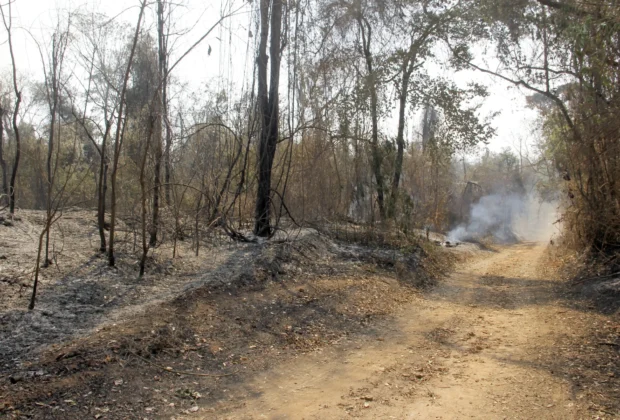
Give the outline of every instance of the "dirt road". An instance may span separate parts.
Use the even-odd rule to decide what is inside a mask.
[[[394,318],[379,325],[369,334],[342,342],[331,348],[298,357],[257,376],[252,382],[229,390],[231,400],[212,410],[227,419],[336,419],[353,417],[375,419],[537,419],[616,418],[614,414],[591,402],[588,386],[580,386],[590,368],[569,351],[569,342],[588,339],[581,336],[585,324],[607,326],[610,321],[601,315],[582,312],[556,297],[556,281],[540,277],[544,246],[533,244],[520,244],[469,262],[429,293],[400,309]],[[617,391],[617,366],[600,367],[601,375],[614,382]]]

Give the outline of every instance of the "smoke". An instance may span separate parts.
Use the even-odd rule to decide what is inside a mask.
[[[455,242],[474,241],[491,236],[496,242],[505,244],[523,241],[548,241],[557,230],[553,224],[557,219],[557,206],[548,202],[542,202],[533,194],[491,194],[483,197],[471,207],[468,222],[461,224],[448,233],[448,241]]]

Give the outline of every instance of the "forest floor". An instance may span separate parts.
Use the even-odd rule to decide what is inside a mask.
[[[431,286],[430,276],[437,268],[416,250],[381,249],[334,242],[312,231],[298,232],[298,239],[266,244],[231,245],[203,250],[205,257],[192,257],[188,244],[179,244],[183,257],[170,264],[165,249],[158,250],[146,279],[136,280],[133,260],[112,271],[101,258],[91,258],[93,226],[78,229],[83,214],[65,221],[64,238],[74,226],[73,241],[65,240],[58,266],[44,276],[37,309],[27,312],[27,280],[13,280],[32,258],[32,249],[22,233],[37,225],[31,214],[12,227],[0,227],[0,283],[3,288],[0,298],[0,417],[78,419],[263,419],[422,418],[459,419],[620,418],[620,317],[616,307],[558,279],[556,269],[562,263],[541,244],[525,243],[482,251],[470,245],[445,251],[435,261],[448,262],[458,258],[455,271]]]

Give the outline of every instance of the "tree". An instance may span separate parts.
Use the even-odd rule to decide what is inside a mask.
[[[6,200],[8,206],[8,196],[9,192],[8,181],[8,174],[7,165],[6,161],[4,157],[4,134],[5,128],[4,124],[7,113],[4,104],[4,98],[0,96],[0,169],[2,173],[2,191],[1,189],[2,199],[1,201]]]
[[[156,120],[155,133],[155,157],[152,220],[149,246],[154,246],[157,242],[157,236],[159,221],[159,214],[161,187],[161,174],[162,158],[164,165],[164,175],[166,198],[166,203],[170,205],[170,191],[171,187],[170,182],[170,159],[171,139],[172,137],[168,117],[168,101],[167,97],[168,87],[168,49],[167,51],[168,39],[165,30],[166,21],[164,12],[167,4],[164,0],[157,0],[157,7],[158,62],[158,87],[154,101],[154,110]],[[165,138],[165,149],[163,150],[163,142]]]
[[[405,144],[404,134],[406,110],[410,106],[409,99],[412,74],[421,68],[425,60],[433,56],[433,47],[436,41],[450,33],[450,23],[463,12],[460,7],[452,6],[424,0],[426,1],[404,3],[402,6],[396,8],[396,15],[393,21],[397,30],[397,35],[408,39],[403,48],[398,47],[390,59],[396,67],[399,73],[394,77],[399,100],[398,111],[398,129],[396,139],[397,151],[392,180],[388,216],[394,217],[402,169]]]
[[[485,73],[493,75],[515,86],[526,89],[538,96],[536,107],[541,111],[546,147],[552,154],[557,170],[564,174],[564,199],[566,208],[563,218],[571,242],[578,248],[606,252],[620,247],[620,190],[617,180],[620,170],[618,149],[616,145],[620,130],[616,116],[619,109],[616,98],[619,92],[617,81],[620,76],[617,28],[620,21],[617,8],[602,0],[585,3],[534,0],[515,3],[501,1],[499,5],[483,4],[483,9],[490,18],[490,31],[501,67],[491,70],[475,62],[474,58],[463,46],[453,49],[455,58],[465,65]]]
[[[113,22],[101,26],[97,22],[106,20],[105,16],[97,14],[91,15],[82,15],[76,14],[75,17],[80,36],[75,40],[80,41],[78,52],[78,60],[87,76],[87,82],[84,88],[83,106],[77,110],[79,98],[72,97],[72,112],[75,119],[81,126],[99,157],[96,179],[97,223],[100,241],[99,251],[104,254],[107,249],[107,244],[105,232],[108,228],[105,217],[110,157],[108,151],[108,144],[111,138],[119,102],[120,87],[116,85],[118,80],[122,80],[124,62],[122,52],[117,50],[115,46],[125,33],[124,28]]]
[[[52,200],[55,172],[54,162],[53,162],[55,142],[57,135],[56,126],[58,122],[59,108],[61,105],[61,95],[64,88],[63,73],[63,66],[69,38],[70,16],[66,28],[61,29],[59,22],[52,36],[52,41],[50,56],[46,62],[42,52],[40,49],[42,64],[44,68],[45,82],[45,91],[46,101],[49,109],[48,146],[46,167],[47,171],[46,218],[48,225],[52,220]],[[49,256],[49,238],[50,230],[48,226],[46,230],[45,241],[45,250],[43,267],[48,267],[51,262]]]
[[[270,215],[272,202],[271,197],[272,192],[271,187],[272,170],[279,134],[279,94],[280,66],[282,46],[282,36],[281,32],[283,0],[260,0],[260,37],[257,61],[258,85],[257,99],[259,119],[258,174],[258,187],[255,210],[255,218],[254,233],[258,236],[267,237],[272,234]],[[268,87],[267,80],[267,66],[268,62],[267,49],[267,42],[270,28],[271,29],[270,50],[271,60],[271,72]],[[269,9],[271,5],[271,18],[269,18]]]
[[[126,124],[125,105],[126,96],[129,79],[135,53],[139,38],[142,21],[147,2],[143,0],[140,8],[139,15],[132,42],[120,93],[119,104],[117,115],[117,124],[114,145],[114,150],[113,163],[111,177],[111,214],[109,240],[108,255],[108,261],[110,266],[115,266],[114,243],[114,239],[116,220],[117,178],[118,170],[118,166]]]
[[[7,32],[9,49],[11,58],[12,68],[12,78],[15,97],[15,101],[12,114],[12,125],[15,137],[16,149],[11,175],[8,194],[10,215],[13,215],[15,210],[16,190],[16,180],[21,154],[21,141],[18,120],[20,105],[22,101],[22,93],[18,86],[17,77],[17,67],[13,50],[12,27],[12,2],[8,2],[6,14],[3,5],[0,5],[0,12],[2,16],[4,26]]]

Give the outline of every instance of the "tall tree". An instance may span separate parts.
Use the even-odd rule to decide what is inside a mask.
[[[60,28],[60,22],[52,35],[52,42],[50,56],[47,61],[47,63],[41,51],[41,58],[44,69],[45,79],[45,90],[49,113],[48,142],[46,169],[47,178],[46,207],[47,221],[51,220],[52,216],[54,178],[56,169],[53,163],[55,143],[57,135],[56,125],[60,123],[58,120],[61,97],[63,86],[62,78],[63,74],[63,66],[68,44],[69,35],[70,17],[66,28]],[[49,241],[50,229],[47,229],[45,236],[45,252],[44,256],[43,267],[48,267],[50,263],[49,252]]]
[[[168,92],[169,82],[169,51],[168,47],[169,33],[169,19],[171,11],[171,4],[165,0],[158,0],[158,35],[159,69],[161,88],[162,118],[165,136],[165,142],[163,154],[164,166],[164,187],[166,204],[171,205],[171,191],[172,187],[171,183],[172,171],[171,155],[172,147],[172,129],[170,121]]]
[[[111,267],[115,265],[114,245],[116,218],[117,181],[118,167],[124,134],[125,124],[125,105],[127,89],[131,70],[136,49],[138,43],[143,16],[147,1],[143,0],[140,8],[139,15],[134,34],[123,80],[123,84],[120,92],[119,105],[117,115],[117,124],[114,145],[114,150],[113,163],[111,177],[111,213],[108,256],[108,262]]]
[[[21,151],[21,141],[18,120],[20,107],[22,100],[22,93],[18,86],[17,75],[17,67],[13,49],[12,26],[12,2],[8,2],[6,6],[0,4],[0,12],[2,15],[3,23],[8,35],[8,42],[12,66],[12,77],[15,100],[12,115],[12,125],[15,137],[16,149],[12,170],[9,186],[8,199],[9,197],[9,211],[12,216],[15,210],[16,192],[16,179],[20,161]],[[8,7],[8,13],[5,13],[5,7]]]
[[[154,178],[152,212],[152,219],[149,244],[151,247],[156,245],[159,222],[159,214],[161,190],[161,180],[162,158],[164,163],[165,179],[166,202],[170,204],[170,169],[169,165],[170,143],[171,134],[168,123],[167,106],[168,71],[167,64],[167,37],[165,31],[165,15],[164,13],[166,4],[165,0],[157,0],[157,7],[158,62],[158,83],[155,95],[152,108],[155,120],[154,137]],[[165,138],[165,152],[163,143]]]
[[[271,203],[271,187],[272,171],[279,134],[279,88],[282,41],[282,13],[283,5],[282,0],[260,0],[260,37],[257,61],[258,72],[258,89],[257,96],[259,119],[258,172],[258,187],[255,211],[255,218],[254,233],[259,236],[267,237],[272,234],[270,219]],[[267,46],[270,28],[271,29],[270,50],[271,60],[269,86],[267,82],[267,67],[268,63]],[[271,5],[271,18],[268,14]]]
[[[397,148],[391,187],[388,216],[393,218],[395,213],[402,170],[405,145],[404,133],[407,108],[418,105],[409,101],[412,87],[412,76],[416,70],[420,69],[426,60],[433,55],[433,46],[437,40],[449,33],[449,26],[452,19],[460,12],[459,8],[428,0],[396,3],[392,30],[398,38],[403,39],[402,47],[397,47],[395,52],[389,60],[395,64],[398,74],[394,77],[398,98],[398,126],[396,140]]]
[[[380,146],[379,141],[379,105],[378,92],[380,80],[379,79],[379,73],[375,67],[375,59],[372,47],[373,45],[373,28],[362,7],[363,1],[354,5],[354,15],[358,26],[360,37],[360,48],[363,56],[366,69],[366,77],[365,84],[370,97],[370,114],[372,126],[372,132],[370,144],[371,148],[372,171],[373,171],[376,183],[377,197],[377,203],[381,219],[386,218],[385,199],[385,184],[383,172],[383,151]]]

